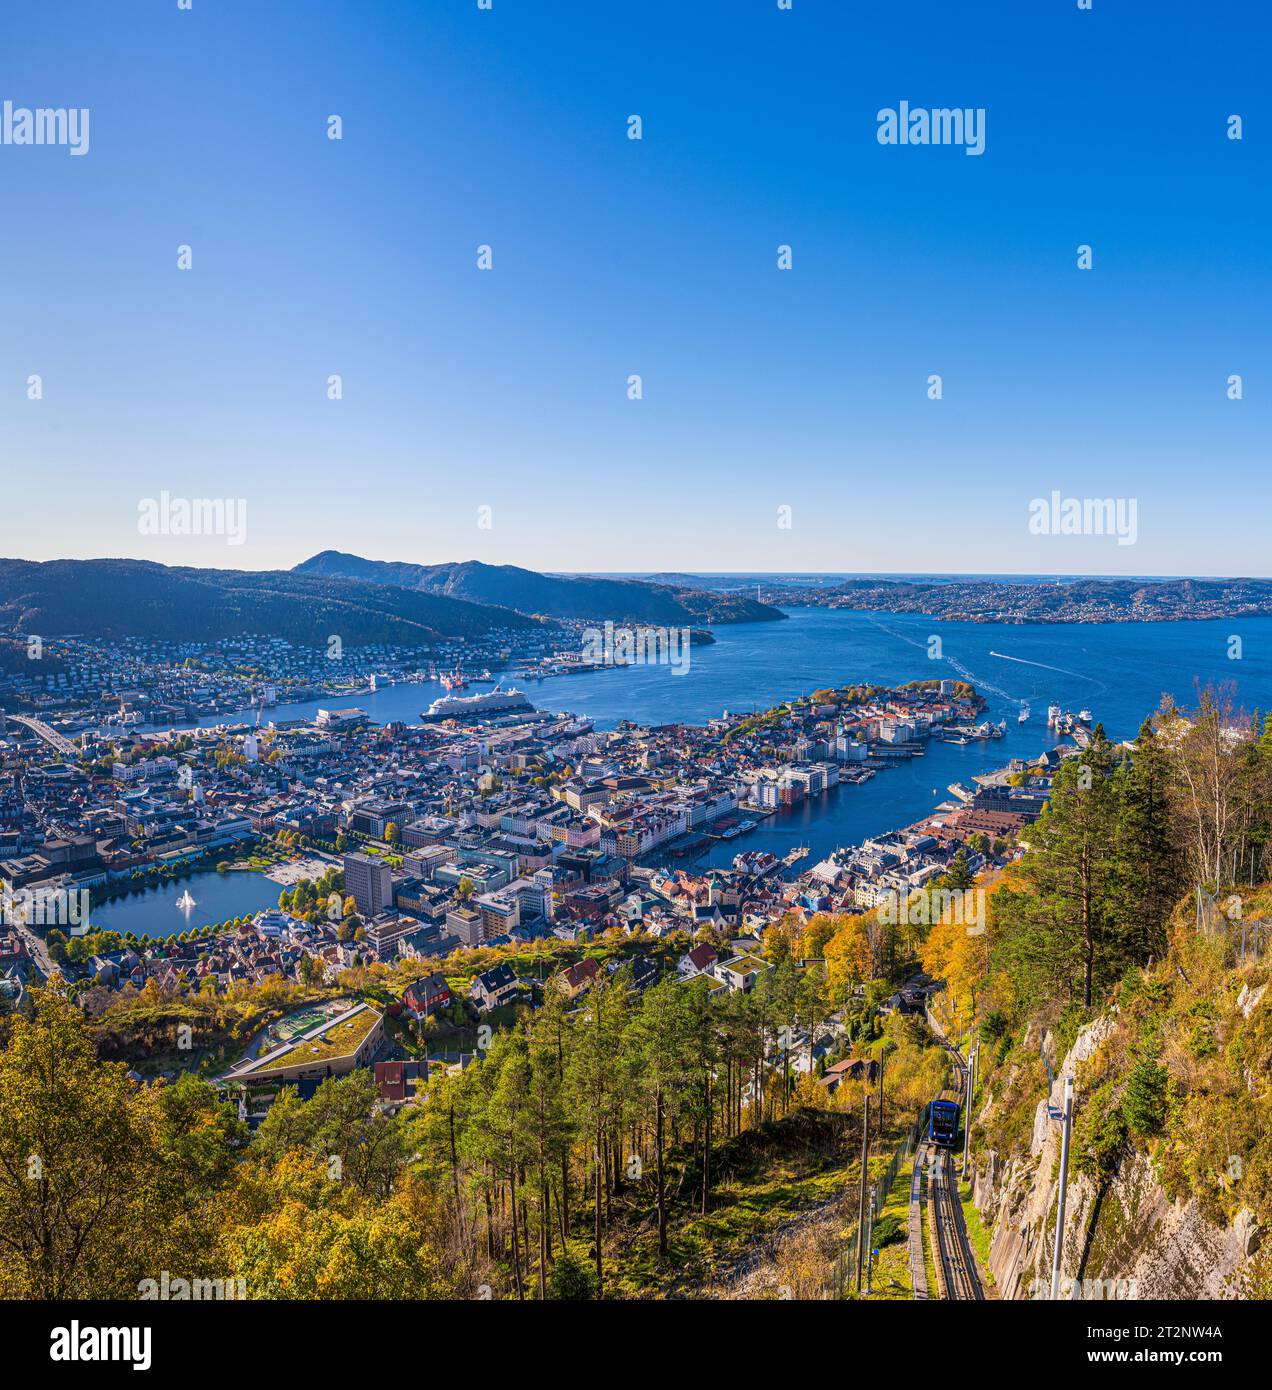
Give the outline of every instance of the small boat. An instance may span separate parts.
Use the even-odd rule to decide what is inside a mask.
[[[1081,723],[1090,724],[1093,716],[1089,709],[1082,709],[1078,714],[1078,719]]]
[[[1028,722],[1031,716],[1031,712],[1028,703],[1022,702],[1018,716],[1018,723],[1023,724]]]
[[[176,906],[183,911],[188,911],[192,909],[196,906],[196,902],[193,898],[188,889],[176,900]]]

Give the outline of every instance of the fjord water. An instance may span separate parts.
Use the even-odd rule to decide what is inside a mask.
[[[725,711],[753,711],[821,688],[859,682],[895,685],[916,679],[951,678],[970,680],[988,703],[984,718],[1007,721],[1006,737],[962,746],[933,744],[923,756],[879,773],[864,785],[841,787],[770,818],[754,833],[716,845],[701,863],[727,865],[741,848],[768,848],[779,854],[799,843],[810,846],[813,861],[836,847],[915,821],[945,798],[948,784],[1004,764],[1012,757],[1032,757],[1056,743],[1044,724],[1049,703],[1074,712],[1088,707],[1113,739],[1131,738],[1167,692],[1183,705],[1193,703],[1197,683],[1231,684],[1236,703],[1251,711],[1272,709],[1272,617],[1190,622],[1026,625],[937,621],[927,616],[793,607],[787,621],[716,627],[714,645],[693,648],[689,671],[680,675],[667,666],[637,666],[529,683],[525,690],[535,706],[588,716],[605,729],[625,718],[642,724],[703,722]],[[311,717],[319,707],[357,705],[379,723],[397,718],[411,724],[442,688],[413,683],[346,700],[326,699],[269,711],[272,718]],[[1026,725],[1016,723],[1020,701],[1029,701],[1033,717]],[[1233,637],[1240,638],[1241,659],[1230,659]]]

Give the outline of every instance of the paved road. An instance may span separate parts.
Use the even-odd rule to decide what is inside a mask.
[[[26,924],[17,924],[16,929],[23,940],[29,955],[45,981],[58,969],[49,956],[45,942]]]

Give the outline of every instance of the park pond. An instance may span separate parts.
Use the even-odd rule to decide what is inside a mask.
[[[210,869],[148,887],[142,893],[121,896],[92,909],[89,920],[94,928],[157,938],[169,937],[208,925],[217,925],[241,916],[252,916],[263,909],[277,906],[282,886],[262,873],[244,870],[219,871]],[[187,893],[193,900],[193,906],[179,906]]]

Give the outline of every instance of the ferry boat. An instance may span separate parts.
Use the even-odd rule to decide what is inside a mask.
[[[1088,709],[1081,709],[1078,714],[1078,719],[1081,723],[1089,725],[1092,721],[1092,712]]]
[[[1018,723],[1023,724],[1029,722],[1031,715],[1030,707],[1027,702],[1022,702],[1018,717]]]

